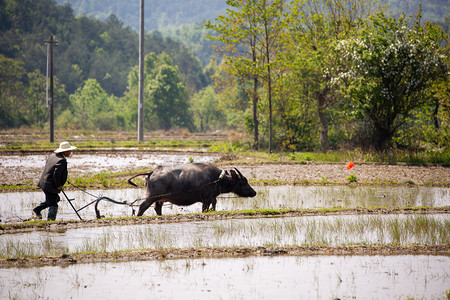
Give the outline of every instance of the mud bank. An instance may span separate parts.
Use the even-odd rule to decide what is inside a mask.
[[[145,261],[150,260],[173,259],[217,258],[232,257],[263,256],[276,256],[280,255],[295,256],[336,255],[421,255],[433,255],[450,256],[450,245],[414,245],[406,246],[384,245],[376,246],[350,245],[348,246],[270,246],[248,247],[218,247],[196,248],[123,251],[110,253],[64,254],[60,256],[27,257],[23,258],[0,259],[0,268],[19,267],[33,267],[77,264],[82,264],[110,262]]]

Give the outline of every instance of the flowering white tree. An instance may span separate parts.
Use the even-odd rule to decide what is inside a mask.
[[[446,57],[439,47],[438,42],[444,37],[438,26],[428,23],[420,25],[421,12],[420,8],[416,15],[408,18],[403,15],[398,18],[387,16],[382,12],[370,18],[368,23],[361,31],[357,38],[351,38],[338,42],[335,47],[335,53],[339,63],[335,69],[330,72],[333,76],[332,82],[340,85],[344,94],[351,99],[355,110],[362,116],[370,119],[374,129],[374,146],[380,150],[386,147],[390,142],[397,129],[403,124],[412,110],[419,108],[426,102],[428,90],[438,78],[444,78],[448,81]]]

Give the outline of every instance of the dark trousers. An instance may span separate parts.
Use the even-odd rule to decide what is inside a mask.
[[[36,207],[32,210],[39,215],[43,209],[49,208],[47,220],[55,220],[56,218],[57,213],[58,209],[58,204],[57,204],[60,200],[59,194],[55,193],[48,193],[44,192],[45,194],[45,201],[41,203]]]

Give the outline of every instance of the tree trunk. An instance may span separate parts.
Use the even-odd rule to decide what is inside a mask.
[[[321,125],[320,137],[321,149],[324,152],[328,150],[329,149],[328,130],[328,122],[325,114],[326,104],[326,98],[328,93],[328,89],[326,87],[324,90],[319,92],[318,95],[318,114]]]
[[[272,151],[272,134],[273,136],[272,129],[272,106],[271,87],[271,75],[270,64],[268,67],[268,93],[269,111],[269,153],[273,152]]]
[[[374,138],[375,140],[374,142],[376,150],[381,151],[387,149],[390,144],[392,140],[393,132],[393,130],[388,129],[383,126],[381,126],[378,124],[374,124],[375,126],[375,134]]]
[[[438,100],[436,100],[435,103],[435,108],[433,112],[432,119],[433,117],[433,123],[436,130],[439,130],[440,128],[438,119],[439,107],[440,105]]]
[[[259,123],[257,113],[258,98],[257,89],[258,80],[256,76],[255,76],[252,96],[253,100],[253,110],[254,130],[254,140],[253,149],[255,150],[259,150]]]
[[[324,112],[319,110],[319,117],[321,124],[320,138],[321,148],[322,151],[325,152],[329,149],[328,130],[328,122],[324,113]]]

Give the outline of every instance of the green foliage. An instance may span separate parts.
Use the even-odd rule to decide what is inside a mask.
[[[357,182],[357,178],[356,175],[350,175],[347,177],[347,181],[350,183],[355,183]]]
[[[197,21],[203,19],[198,19],[192,24],[186,24],[181,26],[175,27],[170,26],[160,29],[164,34],[169,36],[180,43],[191,49],[193,54],[199,59],[201,63],[204,67],[208,65],[213,57],[214,51],[214,47],[216,47],[218,43],[206,38],[206,36],[212,36],[215,34],[212,30],[205,27],[205,21]]]
[[[259,148],[259,122],[258,118],[259,100],[266,99],[268,112],[266,116],[268,120],[269,150],[272,146],[272,103],[274,75],[273,71],[277,61],[277,53],[280,48],[277,45],[283,31],[282,22],[282,17],[285,6],[283,0],[265,1],[256,0],[250,1],[235,0],[226,2],[229,7],[225,15],[219,15],[216,19],[216,23],[207,22],[206,27],[217,32],[216,36],[206,36],[223,44],[217,48],[224,64],[224,69],[228,74],[236,77],[240,80],[253,79],[253,88],[250,94],[253,104],[253,112],[254,148]],[[265,83],[264,89],[265,97],[259,95],[261,81]]]
[[[173,61],[170,56],[163,52],[158,55],[151,53],[145,56],[144,63],[144,96],[145,102],[144,109],[145,115],[144,122],[144,126],[149,129],[157,129],[184,128],[193,129],[192,119],[189,113],[188,92],[179,72],[178,67],[174,65]],[[136,107],[137,103],[138,87],[138,70],[135,66],[128,76],[129,80],[128,92],[126,96],[127,102],[130,107]]]
[[[45,77],[37,70],[31,73],[26,73],[23,62],[8,58],[0,54],[0,128],[4,129],[6,128],[19,127],[24,125],[29,126],[41,126],[47,120],[45,84]],[[55,112],[56,114],[62,110],[66,102],[67,97],[63,87],[55,79],[54,84]]]
[[[380,15],[365,25],[369,16],[379,9],[374,0],[340,0],[248,1],[244,0],[196,2],[171,0],[173,4],[146,4],[146,29],[160,28],[145,35],[145,75],[144,92],[145,128],[150,129],[186,128],[192,130],[236,129],[253,133],[254,147],[271,145],[272,135],[275,149],[288,152],[352,148],[356,142],[365,141],[368,147],[381,146],[372,130],[387,130],[387,134],[377,134],[393,139],[395,158],[410,162],[449,161],[450,127],[448,77],[443,76],[449,57],[449,48],[444,52],[436,45],[447,46],[448,42],[434,25],[427,23],[422,26],[417,19]],[[48,110],[45,103],[46,39],[54,33],[59,43],[54,49],[55,75],[55,114],[58,128],[102,130],[135,130],[137,118],[138,72],[138,34],[128,24],[137,27],[138,2],[122,4],[122,0],[116,0],[105,3],[94,0],[59,0],[73,3],[77,18],[69,5],[58,5],[52,0],[2,0],[0,4],[0,128],[27,126],[44,128],[48,121]],[[222,147],[230,152],[246,151],[251,148],[248,136],[242,137]],[[333,55],[335,40],[354,52],[357,56]],[[212,44],[217,45],[223,60],[212,61],[204,71],[201,67],[209,62]],[[429,68],[432,55],[441,57],[436,61],[441,70],[430,75]],[[346,88],[341,95],[331,83],[330,78]],[[383,96],[386,90],[392,91],[395,101],[390,102]],[[169,15],[181,9],[178,16],[189,14],[190,21]],[[213,19],[218,13],[222,14],[203,28],[204,17]],[[216,87],[207,87],[210,83],[209,75],[214,75]],[[436,6],[441,0],[427,2],[424,7]],[[448,30],[448,17],[438,24]],[[86,17],[83,13],[100,17],[101,21]],[[409,10],[414,10],[417,1],[413,0]],[[370,45],[372,53],[360,45]],[[158,22],[155,27],[148,26],[149,22]],[[439,12],[444,13],[448,7],[442,7]],[[174,38],[163,37],[170,33]]]
[[[23,89],[24,91],[23,83],[20,81],[21,77],[25,75],[25,71],[23,66],[23,62],[17,62],[12,59],[7,58],[0,54],[0,104],[0,128],[6,128],[16,126],[22,123],[24,118],[21,112],[21,100],[23,97]]]
[[[221,129],[224,122],[225,121],[224,114],[219,106],[219,102],[218,98],[215,93],[214,89],[210,86],[200,91],[191,98],[191,110],[193,114],[195,125],[201,132],[217,129]]]
[[[88,129],[113,130],[125,128],[125,118],[121,109],[121,101],[117,98],[113,96],[108,96],[98,82],[94,79],[89,79],[84,82],[84,86],[78,89],[75,93],[70,96],[70,108],[64,111],[57,119],[58,125],[65,128],[68,127]]]
[[[431,24],[420,25],[421,14],[420,10],[414,18],[409,19],[403,16],[397,18],[380,13],[373,17],[364,29],[359,33],[358,37],[342,40],[336,44],[336,58],[340,61],[335,70],[333,81],[345,87],[344,94],[351,99],[355,109],[363,116],[371,120],[374,128],[374,146],[378,149],[383,149],[388,145],[397,130],[404,122],[414,109],[423,107],[427,99],[427,92],[438,78],[446,77],[447,67],[443,53],[439,51],[438,42],[443,36],[438,27]]]
[[[105,16],[104,21],[100,21],[81,15],[75,17],[69,5],[57,5],[53,0],[25,0],[21,1],[5,0],[0,2],[0,10],[2,14],[0,29],[0,53],[7,57],[24,61],[25,72],[33,72],[38,69],[42,75],[46,73],[46,46],[44,42],[52,34],[56,35],[58,46],[54,48],[55,75],[66,88],[67,93],[74,93],[86,79],[95,79],[107,93],[120,97],[126,90],[128,74],[133,66],[137,64],[138,50],[138,34],[129,27],[125,27],[122,21],[114,15]],[[186,47],[171,39],[162,37],[159,32],[153,32],[146,35],[145,46],[145,53],[152,52],[160,53],[165,51],[173,57],[176,65],[180,65],[180,71],[189,87],[196,91],[206,86],[208,81],[204,74],[200,63]],[[126,7],[131,7],[127,2]]]
[[[109,109],[107,105],[107,94],[100,85],[95,79],[89,79],[84,82],[84,87],[77,89],[74,94],[70,96],[70,100],[71,104],[72,114],[74,118],[71,122],[77,127],[82,128],[93,129],[95,120],[98,114],[103,111]]]
[[[46,100],[46,78],[38,70],[27,74],[28,79],[25,94],[26,107],[31,109],[23,111],[27,116],[26,117],[30,125],[33,124],[38,127],[42,127],[47,122],[48,118],[48,111],[45,104]],[[65,93],[61,89],[61,87],[57,85],[54,89],[54,94],[56,91],[56,96],[58,97],[58,101],[56,101],[55,106],[57,105],[57,113],[61,110],[65,101],[60,101],[66,98]]]
[[[380,8],[376,6],[376,1],[369,0],[361,1],[352,0],[348,1],[332,0],[323,1],[309,0],[297,0],[290,3],[290,12],[285,18],[285,22],[288,29],[282,43],[286,50],[282,53],[281,58],[284,69],[288,70],[285,77],[278,88],[283,94],[283,99],[296,98],[290,101],[300,102],[299,106],[309,107],[307,112],[302,112],[311,120],[307,123],[315,135],[315,139],[320,141],[320,145],[310,142],[307,137],[300,143],[293,139],[290,146],[299,149],[315,149],[319,147],[324,151],[330,148],[329,130],[334,130],[333,126],[342,122],[343,113],[338,113],[336,107],[343,108],[342,100],[330,84],[330,75],[327,70],[335,65],[335,61],[332,55],[333,50],[331,46],[335,41],[352,35],[362,24],[363,20]],[[284,108],[289,113],[291,106],[287,104]],[[337,147],[336,140],[331,146]],[[305,148],[305,142],[310,146]]]
[[[225,11],[225,1],[221,0],[189,0],[185,1],[175,0],[167,0],[164,2],[153,1],[145,1],[144,11],[145,13],[145,27],[147,30],[162,29],[167,29],[178,28],[179,26],[192,24],[201,20],[214,18],[216,15]],[[126,25],[138,30],[139,26],[139,1],[132,2],[124,0],[103,1],[93,0],[57,0],[58,3],[70,3],[77,15],[82,14],[91,15],[99,19],[106,19],[110,14],[114,14],[124,21]]]
[[[145,27],[149,30],[157,29],[172,32],[179,30],[180,27],[194,23],[204,19],[214,19],[217,15],[225,13],[226,7],[226,1],[222,0],[171,0],[161,3],[153,0],[145,2]],[[93,16],[98,19],[104,20],[111,14],[118,16],[126,25],[138,30],[139,24],[139,2],[131,2],[124,0],[110,0],[106,2],[99,0],[56,0],[59,4],[70,3],[76,15],[86,15]],[[424,18],[429,21],[442,19],[450,13],[450,9],[447,0],[430,0],[426,1],[416,0],[402,1],[404,0],[387,0],[386,2],[394,12],[405,11],[411,12],[416,10],[421,2],[424,10]]]

